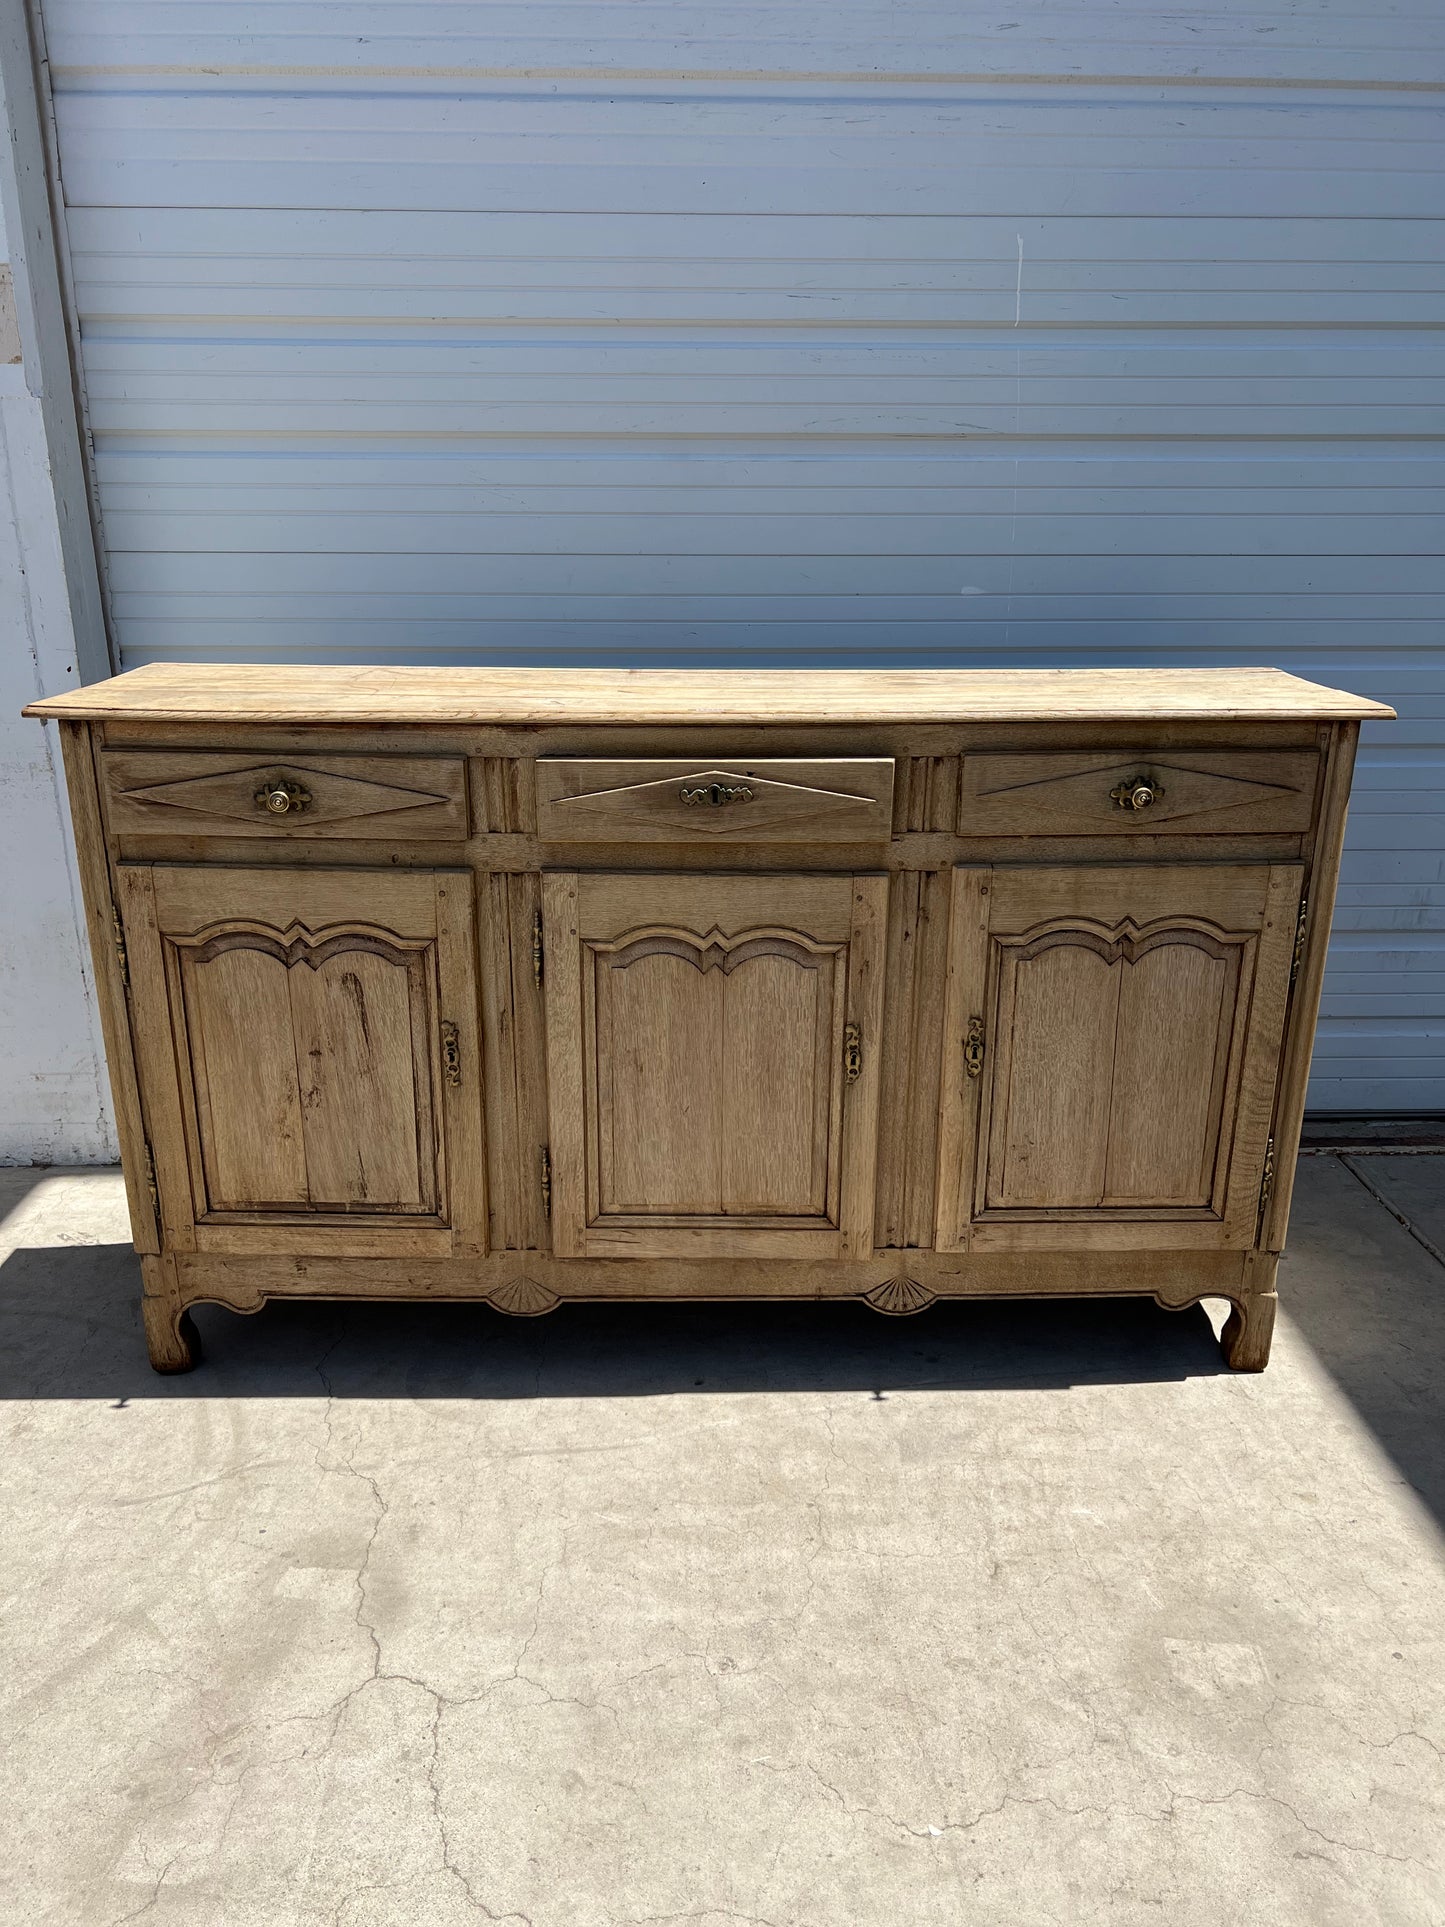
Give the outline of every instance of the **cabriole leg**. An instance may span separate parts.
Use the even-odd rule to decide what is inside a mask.
[[[172,1374],[187,1372],[194,1368],[201,1356],[199,1340],[188,1311],[177,1290],[173,1262],[165,1257],[143,1256],[142,1261],[144,1288],[142,1311],[148,1354],[153,1369],[159,1373]]]
[[[1276,1254],[1254,1254],[1245,1262],[1245,1291],[1235,1300],[1221,1335],[1221,1346],[1226,1361],[1232,1370],[1257,1372],[1265,1369],[1269,1359],[1277,1305],[1277,1296],[1274,1288],[1278,1259]]]

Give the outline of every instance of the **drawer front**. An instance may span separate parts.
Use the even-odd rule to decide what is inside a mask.
[[[887,840],[891,832],[894,764],[891,758],[769,759],[705,762],[679,760],[542,758],[537,765],[539,835],[545,840],[566,843],[678,843],[702,839],[715,844],[856,843]]]
[[[1319,759],[1315,751],[1172,751],[1158,754],[1078,751],[1051,753],[977,753],[963,758],[958,827],[959,835],[1231,834],[1303,831],[1310,827]]]
[[[103,752],[102,770],[111,827],[120,833],[280,838],[462,840],[467,836],[466,771],[463,757],[431,758],[389,754],[285,755],[272,758],[256,753],[113,751]]]

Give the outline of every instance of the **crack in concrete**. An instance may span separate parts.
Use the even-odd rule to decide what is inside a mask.
[[[1340,1154],[1337,1161],[1344,1166],[1376,1202],[1380,1205],[1404,1228],[1414,1241],[1439,1263],[1445,1266],[1445,1252],[1420,1230],[1408,1216],[1374,1185],[1348,1156]]]
[[[1335,1838],[1305,1820],[1294,1806],[1282,1797],[1256,1789],[1241,1787],[1222,1795],[1208,1796],[1177,1792],[1170,1786],[1171,1816],[1176,1802],[1185,1801],[1199,1805],[1222,1805],[1239,1798],[1256,1800],[1275,1806],[1288,1813],[1303,1831],[1327,1845],[1366,1857],[1419,1867],[1428,1872],[1439,1871],[1413,1856],[1393,1853],[1385,1849],[1364,1846]]]
[[[1385,1750],[1406,1739],[1413,1739],[1424,1745],[1439,1758],[1445,1758],[1445,1750],[1428,1736],[1411,1727],[1402,1729],[1382,1740],[1372,1740],[1362,1733],[1338,1712],[1316,1701],[1296,1698],[1276,1692],[1260,1716],[1261,1723],[1273,1738],[1274,1718],[1277,1708],[1284,1707],[1311,1712],[1335,1725],[1356,1744],[1373,1751]],[[1263,1743],[1255,1757],[1257,1766],[1265,1750]]]
[[[369,1488],[376,1514],[356,1571],[357,1602],[354,1623],[366,1634],[372,1650],[372,1672],[320,1714],[292,1716],[299,1720],[331,1719],[331,1728],[321,1752],[328,1751],[353,1700],[369,1686],[392,1683],[409,1685],[429,1699],[433,1707],[426,1778],[441,1851],[441,1870],[459,1885],[470,1907],[489,1921],[519,1921],[532,1927],[531,1917],[514,1909],[497,1914],[476,1893],[470,1878],[454,1857],[439,1778],[442,1718],[449,1708],[480,1703],[509,1681],[518,1680],[555,1699],[543,1685],[520,1672],[521,1663],[538,1632],[548,1579],[566,1559],[570,1533],[564,1532],[561,1553],[541,1574],[532,1622],[510,1674],[492,1683],[482,1694],[450,1696],[413,1675],[386,1668],[377,1624],[368,1615],[367,1575],[380,1530],[391,1509],[374,1476],[358,1469],[353,1458],[337,1450],[332,1415],[336,1393],[324,1367],[340,1342],[338,1338],[314,1366],[327,1396],[322,1416],[326,1450],[333,1462],[326,1464],[318,1447],[315,1462],[323,1472],[343,1471]],[[243,1769],[238,1781],[254,1768],[271,1762],[258,1762]],[[310,1749],[305,1747],[297,1757],[306,1757]]]
[[[1427,1872],[1437,1871],[1429,1863],[1410,1856],[1339,1839],[1306,1821],[1295,1806],[1283,1797],[1249,1787],[1238,1787],[1223,1795],[1202,1795],[1179,1791],[1166,1784],[1169,1806],[1153,1811],[1124,1806],[1101,1807],[1091,1802],[1072,1807],[1047,1794],[1029,1796],[1007,1791],[995,1805],[982,1809],[970,1819],[918,1828],[874,1808],[854,1805],[810,1764],[807,1769],[851,1818],[863,1815],[883,1822],[909,1838],[936,1839],[955,1833],[971,1833],[988,1818],[996,1817],[1012,1806],[1045,1806],[1066,1817],[1090,1815],[1106,1818],[1122,1812],[1144,1821],[1172,1821],[1179,1804],[1222,1805],[1236,1799],[1257,1800],[1286,1812],[1303,1831],[1327,1846],[1366,1857],[1418,1867]]]
[[[141,1919],[158,1905],[164,1883],[173,1867],[182,1856],[185,1848],[177,1850],[165,1864],[156,1878],[152,1892],[148,1898],[139,1908],[117,1918],[111,1927],[126,1927],[126,1924]]]
[[[376,1513],[356,1573],[357,1600],[355,1623],[368,1637],[373,1653],[372,1679],[380,1678],[382,1663],[381,1642],[374,1623],[365,1617],[367,1606],[367,1574],[377,1538],[389,1508],[374,1477],[357,1469],[352,1458],[340,1454],[338,1464],[332,1418],[335,1396],[333,1386],[325,1370],[326,1363],[341,1341],[337,1339],[314,1367],[327,1395],[322,1417],[327,1452],[333,1455],[333,1463],[325,1464],[320,1447],[314,1455],[318,1469],[330,1473],[343,1471],[369,1489],[376,1507]]]
[[[449,1701],[435,1689],[423,1688],[433,1698],[434,1710],[430,1734],[431,1748],[427,1771],[427,1780],[431,1798],[433,1816],[440,1841],[442,1869],[460,1886],[469,1906],[491,1921],[515,1920],[523,1922],[525,1927],[533,1927],[530,1916],[515,1909],[499,1914],[488,1907],[475,1892],[470,1878],[454,1858],[437,1773],[440,1762],[441,1723]]]
[[[625,1927],[668,1927],[668,1923],[721,1920],[744,1923],[744,1927],[779,1927],[779,1924],[765,1918],[724,1908],[709,1907],[700,1910],[662,1915],[633,1916]],[[794,1923],[792,1927],[805,1927],[805,1923]]]
[[[1374,1750],[1381,1750],[1392,1746],[1405,1739],[1413,1739],[1426,1746],[1439,1758],[1445,1758],[1445,1751],[1426,1735],[1413,1728],[1402,1730],[1382,1741],[1371,1741],[1358,1734],[1354,1736],[1364,1745]]]
[[[346,1909],[363,1894],[381,1891],[394,1891],[403,1883],[393,1881],[363,1883],[352,1888],[339,1899],[330,1917],[330,1927],[340,1927],[341,1918]]]

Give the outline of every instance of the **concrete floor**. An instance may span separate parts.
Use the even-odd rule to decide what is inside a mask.
[[[1206,1316],[1133,1303],[945,1307],[894,1323],[853,1307],[571,1310],[525,1324],[477,1308],[273,1307],[252,1321],[202,1310],[209,1362],[189,1379],[160,1380],[145,1366],[115,1175],[0,1172],[4,1539],[0,1547],[0,1920],[32,1927],[460,1927],[505,1920],[545,1927],[908,1927],[1110,1923],[1122,1927],[1424,1927],[1445,1921],[1445,1262],[1445,1157],[1304,1160],[1274,1363],[1261,1378],[1223,1373]]]

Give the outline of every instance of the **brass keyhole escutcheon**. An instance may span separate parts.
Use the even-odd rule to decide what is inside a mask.
[[[975,1079],[979,1077],[983,1068],[985,1056],[985,1037],[982,1016],[973,1016],[969,1021],[964,1046],[965,1071],[968,1078]]]
[[[852,1083],[857,1081],[862,1072],[862,1051],[861,1028],[857,1023],[850,1022],[845,1026],[844,1037],[844,1061],[845,1075],[848,1082]]]
[[[311,795],[303,786],[282,777],[275,777],[265,784],[254,794],[257,807],[272,815],[283,815],[304,812],[311,803]]]
[[[458,1024],[446,1019],[441,1026],[443,1071],[447,1084],[454,1088],[460,1087],[462,1080],[461,1053]]]
[[[687,805],[707,804],[713,808],[752,800],[753,792],[748,785],[725,785],[714,782],[710,784],[689,788],[684,786],[679,792],[680,799]]]
[[[1151,807],[1164,793],[1163,786],[1150,776],[1141,775],[1120,783],[1110,792],[1111,798],[1120,809],[1139,812]]]

